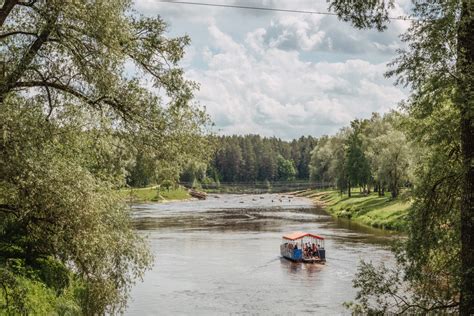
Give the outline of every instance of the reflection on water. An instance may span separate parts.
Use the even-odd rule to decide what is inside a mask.
[[[127,315],[182,314],[225,314],[229,313],[260,314],[280,314],[313,313],[335,314],[348,313],[340,304],[354,298],[355,292],[351,285],[359,260],[364,259],[376,262],[393,260],[387,247],[394,237],[389,233],[354,224],[349,221],[334,220],[321,209],[314,206],[309,199],[292,197],[282,194],[266,194],[262,195],[211,195],[206,201],[192,201],[158,204],[139,205],[134,208],[134,218],[137,229],[148,237],[156,260],[154,268],[145,275],[144,282],[134,287]],[[279,246],[282,234],[299,230],[318,233],[326,238],[327,265],[293,263],[279,257]]]

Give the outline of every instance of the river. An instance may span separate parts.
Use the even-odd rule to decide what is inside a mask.
[[[190,201],[135,205],[133,214],[137,230],[147,237],[155,257],[154,267],[145,274],[143,282],[136,285],[132,290],[127,315],[166,315],[185,314],[200,315],[233,314],[263,314],[280,315],[309,313],[334,314],[349,314],[341,303],[354,299],[356,292],[351,283],[361,259],[374,262],[394,262],[388,247],[394,237],[390,233],[354,224],[346,220],[336,220],[306,198],[290,197],[284,194],[264,194],[260,195],[211,195],[204,201]],[[326,265],[294,263],[280,257],[279,250],[282,234],[294,231],[310,231],[326,237]]]

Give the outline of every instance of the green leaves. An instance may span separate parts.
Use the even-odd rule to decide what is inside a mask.
[[[14,212],[5,214],[11,222],[2,235],[2,241],[20,246],[20,255],[30,266],[37,258],[52,256],[74,267],[73,271],[87,284],[91,281],[94,286],[88,287],[88,292],[100,291],[104,298],[100,306],[94,301],[94,311],[103,310],[109,306],[124,306],[128,287],[135,278],[140,277],[150,262],[150,256],[143,241],[131,230],[128,210],[113,189],[122,178],[113,178],[111,171],[105,171],[100,157],[112,150],[106,141],[100,146],[90,147],[94,136],[72,126],[64,127],[56,126],[50,122],[36,121],[41,115],[40,109],[24,111],[20,103],[16,103],[10,112],[4,111],[2,118],[3,129],[14,132],[16,139],[9,138],[9,142],[4,142],[0,158],[1,162],[2,186],[7,188],[0,198],[5,204],[14,206]],[[100,286],[101,282],[110,285],[106,293]],[[87,300],[83,307],[91,308]],[[9,255],[6,253],[0,253],[1,257]]]
[[[135,164],[139,152],[148,164],[155,179],[177,177],[185,164],[191,157],[203,161],[210,155],[207,138],[209,119],[202,108],[192,100],[196,84],[185,79],[179,62],[189,41],[188,37],[169,38],[166,33],[166,24],[159,18],[144,18],[131,11],[131,2],[127,0],[111,1],[70,1],[47,0],[26,2],[6,1],[0,10],[0,20],[2,24],[0,58],[5,64],[5,74],[0,79],[0,260],[2,270],[8,260],[22,260],[26,269],[33,269],[42,278],[31,281],[28,275],[22,276],[21,282],[11,282],[11,289],[25,292],[26,298],[39,292],[37,300],[49,300],[49,294],[60,288],[66,298],[62,307],[52,304],[49,309],[34,311],[40,314],[58,313],[71,302],[79,302],[81,312],[88,315],[121,312],[125,307],[130,287],[151,266],[152,260],[146,242],[133,231],[128,207],[115,190],[125,184],[128,169]],[[70,286],[53,277],[63,275],[61,266],[71,273]],[[146,81],[151,81],[158,92],[143,87]],[[0,300],[8,296],[0,293]]]
[[[389,12],[394,6],[394,0],[388,0],[387,1],[381,0],[360,1],[346,0],[329,0],[330,4],[329,9],[337,14],[340,19],[347,22],[351,22],[353,26],[360,29],[367,28],[375,28],[381,31],[385,29],[390,17]]]

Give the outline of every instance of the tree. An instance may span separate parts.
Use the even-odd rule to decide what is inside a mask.
[[[246,181],[255,181],[257,178],[257,163],[256,159],[255,150],[251,140],[249,137],[245,137],[242,141],[243,141],[243,165],[241,175],[241,180]]]
[[[166,24],[159,18],[144,18],[132,13],[130,1],[66,1],[52,0],[34,1],[4,0],[0,10],[2,72],[0,76],[0,200],[0,280],[6,280],[0,299],[7,301],[7,311],[14,313],[32,313],[25,303],[35,290],[38,282],[48,289],[54,289],[62,299],[68,292],[75,306],[79,306],[84,314],[118,313],[125,307],[129,289],[135,280],[141,277],[152,261],[145,241],[134,232],[131,224],[129,210],[115,190],[125,183],[125,168],[140,152],[157,167],[157,182],[161,175],[176,175],[190,156],[206,156],[207,140],[200,136],[206,132],[207,115],[191,101],[196,84],[185,80],[178,64],[189,41],[188,37],[171,38],[165,34]],[[144,79],[150,80],[167,95],[169,102],[165,108],[163,99],[141,86]],[[67,272],[66,278],[61,272],[51,279],[42,273],[44,266],[54,276],[54,266],[63,267]],[[137,67],[134,73],[125,73],[125,63]],[[33,288],[23,286],[25,278]]]
[[[277,174],[277,169],[276,156],[271,147],[271,144],[265,141],[261,149],[260,158],[258,159],[259,167],[259,180],[266,180],[270,181],[274,180]]]
[[[377,161],[379,167],[377,171],[377,177],[381,179],[380,183],[387,183],[392,196],[392,198],[398,198],[399,190],[403,180],[406,180],[408,176],[407,172],[409,164],[409,156],[406,136],[402,132],[393,130],[388,133],[379,137],[375,140],[376,146],[380,149]]]
[[[412,165],[410,152],[414,152],[415,150],[406,137],[406,132],[402,132],[402,128],[398,122],[406,118],[397,112],[392,112],[382,117],[377,114],[373,114],[372,118],[366,121],[361,133],[362,146],[370,166],[371,178],[375,183],[380,195],[382,195],[387,184],[393,199],[398,196],[400,187],[409,180],[409,172]]]
[[[145,187],[150,184],[154,182],[156,177],[155,170],[154,161],[150,159],[147,159],[145,154],[141,151],[139,151],[136,156],[132,164],[128,169],[127,184],[133,187]]]
[[[335,182],[335,177],[329,173],[330,165],[333,158],[333,149],[331,145],[330,139],[328,136],[324,136],[319,139],[317,146],[313,149],[309,166],[310,170],[310,178],[312,181],[327,182]]]
[[[474,161],[474,90],[472,86],[474,75],[474,2],[465,0],[458,1],[445,1],[413,2],[412,15],[413,20],[409,29],[401,38],[408,44],[406,49],[400,51],[399,56],[392,64],[395,68],[388,73],[398,77],[398,83],[409,85],[413,92],[406,106],[412,116],[421,120],[430,118],[435,113],[445,113],[437,111],[449,103],[457,110],[455,121],[460,147],[461,175],[458,179],[461,190],[457,193],[457,198],[461,200],[460,206],[459,239],[454,236],[452,242],[461,244],[460,253],[456,260],[461,260],[459,311],[463,315],[474,314]],[[344,20],[352,22],[358,28],[373,27],[382,31],[389,20],[389,10],[393,5],[393,1],[377,2],[333,0],[330,7]],[[433,206],[443,207],[433,197],[438,195],[417,195],[417,202],[424,207],[415,208],[414,216],[423,216],[428,212],[437,213]],[[453,182],[443,179],[431,188],[442,196],[446,194],[443,187]],[[447,171],[457,164],[457,156],[453,153],[441,168]],[[423,231],[429,235],[430,224]],[[421,263],[416,256],[409,259]],[[415,253],[409,249],[408,255]],[[416,246],[408,242],[408,246]],[[450,137],[445,134],[445,140]],[[447,308],[452,308],[450,303]],[[448,195],[450,201],[452,196]]]
[[[195,161],[189,161],[187,165],[186,165],[181,173],[180,178],[180,180],[185,182],[192,183],[196,181],[202,182],[206,177],[207,169],[207,164],[201,162]]]
[[[292,141],[292,160],[295,162],[297,170],[297,175],[299,179],[309,179],[310,175],[309,167],[313,149],[314,149],[317,143],[316,139],[310,136],[306,137],[302,136],[293,144]]]
[[[53,284],[59,283],[64,285],[54,288],[60,293],[67,290],[69,284],[78,279],[83,288],[81,296],[74,299],[86,314],[104,310],[115,311],[124,307],[128,291],[134,279],[141,276],[152,260],[145,243],[130,227],[129,211],[113,188],[118,183],[123,180],[123,176],[115,178],[111,172],[106,172],[107,168],[121,168],[106,163],[109,156],[118,155],[117,151],[102,139],[101,144],[94,144],[97,139],[95,134],[81,132],[84,121],[71,117],[68,127],[58,126],[56,122],[45,122],[41,105],[23,100],[14,103],[10,98],[9,104],[3,104],[1,122],[3,138],[0,151],[1,199],[0,265],[7,267],[5,273],[12,269],[8,263],[14,261],[23,268],[13,270],[19,278],[32,274],[19,272],[31,269],[40,273],[42,260],[54,260],[70,269],[72,276],[62,281],[55,276]],[[30,294],[29,289],[22,289],[20,283],[4,293],[10,306],[24,306],[23,298],[16,299],[6,294],[19,290],[26,292],[25,301]],[[42,279],[47,284],[52,282],[47,279]],[[23,311],[29,314],[35,309]],[[14,311],[21,312],[21,308]]]
[[[331,137],[323,136],[318,142],[316,146],[313,150],[310,165],[310,176],[311,180],[326,183],[331,183],[341,190],[341,192],[347,188],[347,173],[345,168],[346,160],[346,146],[348,134],[348,129],[342,129],[339,133]]]
[[[294,180],[296,175],[296,169],[295,169],[293,161],[285,159],[280,154],[277,158],[277,179],[285,181]]]
[[[351,197],[351,185],[357,185],[365,187],[369,181],[370,175],[370,168],[362,147],[362,142],[359,135],[360,133],[360,122],[356,120],[356,121],[351,122],[351,132],[347,140],[347,146],[345,162],[345,169],[347,174],[348,182],[348,196]]]

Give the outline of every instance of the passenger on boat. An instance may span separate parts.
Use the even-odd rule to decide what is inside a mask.
[[[319,257],[318,252],[318,248],[316,244],[314,242],[312,245],[312,252],[314,257]]]
[[[310,259],[312,255],[311,250],[309,243],[305,243],[305,257],[309,259],[309,257]]]

